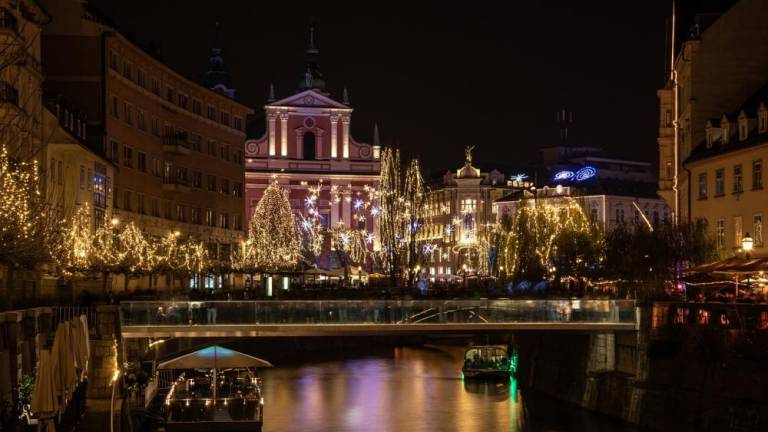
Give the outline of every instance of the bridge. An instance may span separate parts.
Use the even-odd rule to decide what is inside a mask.
[[[121,335],[125,338],[303,336],[441,333],[449,332],[541,330],[556,331],[592,331],[601,332],[638,330],[639,316],[635,301],[630,300],[410,300],[270,301],[141,301],[123,302],[120,306]]]

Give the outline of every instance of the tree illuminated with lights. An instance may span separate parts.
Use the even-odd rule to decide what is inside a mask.
[[[418,247],[418,233],[424,221],[425,201],[424,185],[418,160],[412,160],[404,170],[399,150],[386,148],[382,150],[378,200],[380,211],[378,227],[378,235],[381,245],[382,261],[394,287],[403,275],[405,269],[409,286],[413,281],[414,272],[421,254]]]
[[[301,257],[301,241],[299,232],[289,200],[287,191],[274,182],[267,187],[255,209],[249,225],[248,250],[242,255],[251,263],[243,264],[266,272],[277,272],[295,269]]]

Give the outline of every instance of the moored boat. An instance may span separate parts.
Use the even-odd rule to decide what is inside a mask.
[[[516,367],[516,363],[510,356],[508,351],[505,347],[493,345],[485,345],[483,346],[472,346],[465,352],[462,373],[465,378],[509,378],[514,374]]]

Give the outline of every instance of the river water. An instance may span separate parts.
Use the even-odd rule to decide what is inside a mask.
[[[390,432],[446,431],[567,432],[625,432],[635,430],[624,425],[547,398],[522,391],[514,379],[501,382],[480,382],[462,379],[460,371],[464,349],[460,347],[403,348],[382,353],[345,359],[319,360],[288,366],[280,366],[263,372],[265,407],[263,431],[340,432],[353,431]]]

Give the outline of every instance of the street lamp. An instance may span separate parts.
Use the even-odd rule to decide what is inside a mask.
[[[743,237],[741,241],[742,243],[742,249],[743,249],[745,253],[747,258],[749,258],[750,251],[752,250],[754,245],[754,241],[752,237],[751,237],[749,233],[746,233]]]

